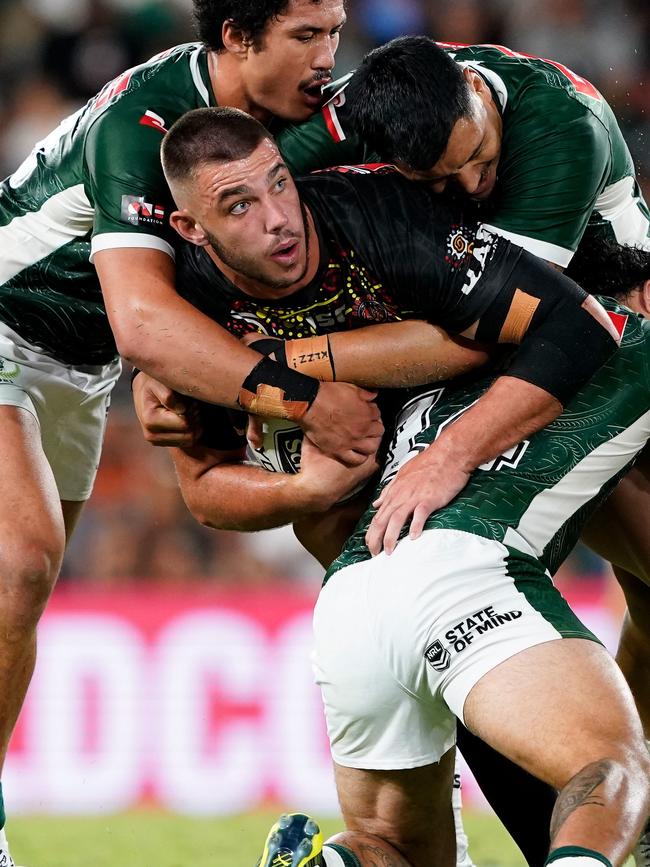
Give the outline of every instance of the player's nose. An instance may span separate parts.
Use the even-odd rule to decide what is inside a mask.
[[[471,195],[477,191],[482,179],[482,170],[480,166],[466,166],[457,173],[455,178],[460,187],[467,193]]]

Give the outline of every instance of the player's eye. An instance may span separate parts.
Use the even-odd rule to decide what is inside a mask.
[[[240,215],[246,213],[250,206],[250,202],[246,201],[241,201],[236,203],[230,207],[229,212],[234,215]]]
[[[315,33],[311,33],[309,34],[305,34],[297,35],[296,38],[299,42],[306,43],[308,43],[312,41],[314,37]]]
[[[279,192],[283,191],[286,187],[286,185],[287,179],[283,177],[284,178],[279,178],[276,182],[274,186],[274,189],[278,192]]]

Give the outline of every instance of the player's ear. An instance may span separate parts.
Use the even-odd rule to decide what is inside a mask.
[[[650,278],[641,284],[640,293],[643,309],[643,314],[645,318],[650,319]]]
[[[232,19],[226,19],[222,26],[222,40],[225,50],[232,54],[236,55],[245,56],[251,45],[251,38],[239,27],[235,23]]]
[[[204,246],[208,244],[209,240],[201,225],[185,210],[176,210],[169,216],[170,224],[179,235],[185,240],[198,246]]]

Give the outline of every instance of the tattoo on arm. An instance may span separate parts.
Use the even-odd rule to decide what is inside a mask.
[[[552,843],[560,829],[574,811],[581,807],[586,806],[605,807],[604,796],[594,792],[606,781],[613,768],[612,762],[607,760],[591,763],[572,778],[560,793],[556,802],[551,819],[550,834]]]

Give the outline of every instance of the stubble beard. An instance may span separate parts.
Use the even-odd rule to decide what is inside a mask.
[[[308,270],[310,262],[310,229],[305,204],[300,202],[301,214],[303,225],[303,234],[305,246],[305,262],[304,267],[299,276],[273,279],[254,259],[245,256],[232,254],[222,246],[216,237],[206,232],[209,243],[213,251],[225,265],[239,275],[271,289],[276,290],[286,289],[302,280]]]

